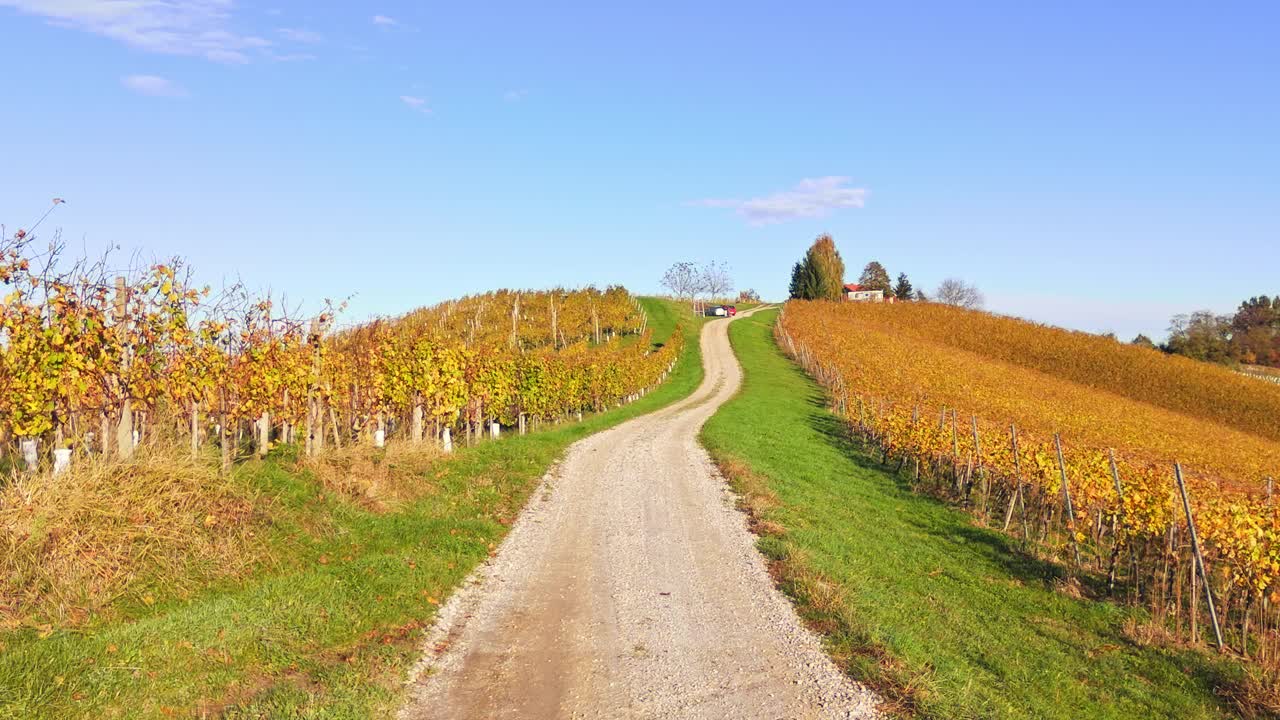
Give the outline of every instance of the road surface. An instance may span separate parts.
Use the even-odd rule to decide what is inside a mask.
[[[687,400],[577,442],[544,481],[498,551],[443,608],[411,680],[410,702],[401,712],[402,720],[450,720],[502,718],[707,718],[875,718],[873,694],[847,679],[825,656],[817,639],[802,627],[788,601],[774,588],[732,494],[696,439],[701,426],[739,387],[742,373],[728,342],[728,319],[704,325],[701,340],[706,379]]]

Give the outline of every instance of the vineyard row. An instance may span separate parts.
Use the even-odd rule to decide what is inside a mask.
[[[1063,562],[1075,575],[1081,572],[1104,579],[1105,592],[1151,609],[1154,620],[1196,643],[1207,637],[1275,668],[1280,655],[1280,617],[1276,581],[1280,576],[1280,511],[1273,502],[1273,483],[1264,495],[1222,491],[1214,483],[1189,481],[1175,462],[1155,463],[1124,455],[1123,449],[1068,444],[1057,434],[1030,432],[1013,424],[998,424],[970,413],[885,394],[852,368],[849,355],[814,350],[833,329],[812,315],[787,309],[774,329],[779,346],[827,390],[835,411],[853,434],[874,447],[883,463],[908,475],[914,487],[966,508],[984,525],[1014,535],[1022,544]],[[851,384],[851,377],[863,377],[863,385]]]
[[[329,303],[315,316],[298,317],[279,304],[235,287],[216,295],[192,285],[189,270],[179,261],[155,265],[132,279],[108,277],[100,265],[76,261],[67,272],[57,272],[56,252],[32,253],[30,238],[19,236],[0,242],[0,464],[54,458],[59,468],[75,455],[129,457],[139,444],[188,442],[192,454],[211,441],[219,447],[225,469],[250,439],[261,454],[275,441],[298,442],[309,455],[345,443],[383,444],[390,436],[421,444],[429,436],[449,448],[458,431],[470,441],[496,426],[519,427],[605,409],[641,396],[664,379],[680,353],[681,332],[656,349],[641,305],[622,288],[538,291],[500,291],[444,303],[401,316],[339,329],[335,322],[342,307]]]

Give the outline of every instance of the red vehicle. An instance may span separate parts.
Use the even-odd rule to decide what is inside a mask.
[[[731,305],[724,306],[728,316],[731,317],[735,316],[737,311],[735,305]]]

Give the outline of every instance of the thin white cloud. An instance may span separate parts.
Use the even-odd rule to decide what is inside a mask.
[[[314,54],[306,53],[277,53],[269,51],[265,55],[271,60],[277,62],[300,62],[317,60],[317,58]]]
[[[506,102],[519,102],[529,95],[529,89],[513,89],[504,93],[503,98]]]
[[[693,206],[731,209],[755,226],[772,224],[800,218],[824,217],[834,210],[849,208],[859,208],[864,207],[867,189],[847,187],[850,178],[842,176],[825,176],[801,180],[794,189],[783,191],[760,197],[743,200],[733,199],[704,199],[691,202]]]
[[[371,22],[375,25],[382,26],[395,26],[400,23],[395,19],[381,14],[372,16]]]
[[[52,24],[101,35],[145,51],[164,54],[204,57],[215,62],[237,64],[250,62],[249,53],[269,47],[272,43],[260,37],[238,33],[230,28],[233,0],[0,0],[0,7],[12,7],[21,12],[45,18]]]
[[[168,97],[172,98],[185,97],[189,94],[185,88],[163,77],[152,75],[130,75],[120,79],[124,87],[139,94],[156,97]]]
[[[279,35],[292,42],[311,44],[317,44],[324,41],[324,36],[317,32],[299,28],[279,28],[277,31]]]
[[[426,114],[431,114],[432,110],[427,104],[426,99],[417,96],[401,95],[400,99],[405,105],[414,110]]]

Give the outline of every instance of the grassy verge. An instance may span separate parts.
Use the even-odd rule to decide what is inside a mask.
[[[194,589],[150,588],[140,599],[122,598],[110,611],[71,628],[24,627],[0,633],[0,719],[221,717],[236,718],[363,718],[387,715],[399,701],[404,673],[416,658],[421,632],[449,592],[495,548],[541,476],[571,442],[687,396],[703,379],[698,334],[701,323],[691,318],[682,323],[687,349],[667,383],[635,404],[526,436],[485,443],[431,463],[421,477],[422,487],[413,499],[391,510],[375,511],[327,489],[285,452],[241,467],[232,483],[252,493],[264,528],[258,535],[268,559],[247,575]],[[674,332],[680,311],[664,301],[645,299],[657,339]]]
[[[1143,620],[1140,613],[1108,603],[1078,599],[1058,590],[1059,570],[1018,552],[1004,536],[975,526],[966,515],[929,498],[917,495],[850,441],[838,421],[827,411],[821,390],[777,350],[770,330],[777,312],[766,311],[731,325],[731,340],[746,373],[743,388],[704,428],[703,441],[741,493],[781,587],[795,600],[803,617],[824,635],[830,654],[855,677],[876,687],[898,714],[942,718],[1123,718],[1146,717],[1219,718],[1235,714],[1215,690],[1234,678],[1235,667],[1200,651],[1156,648],[1137,641],[1131,629]]]

